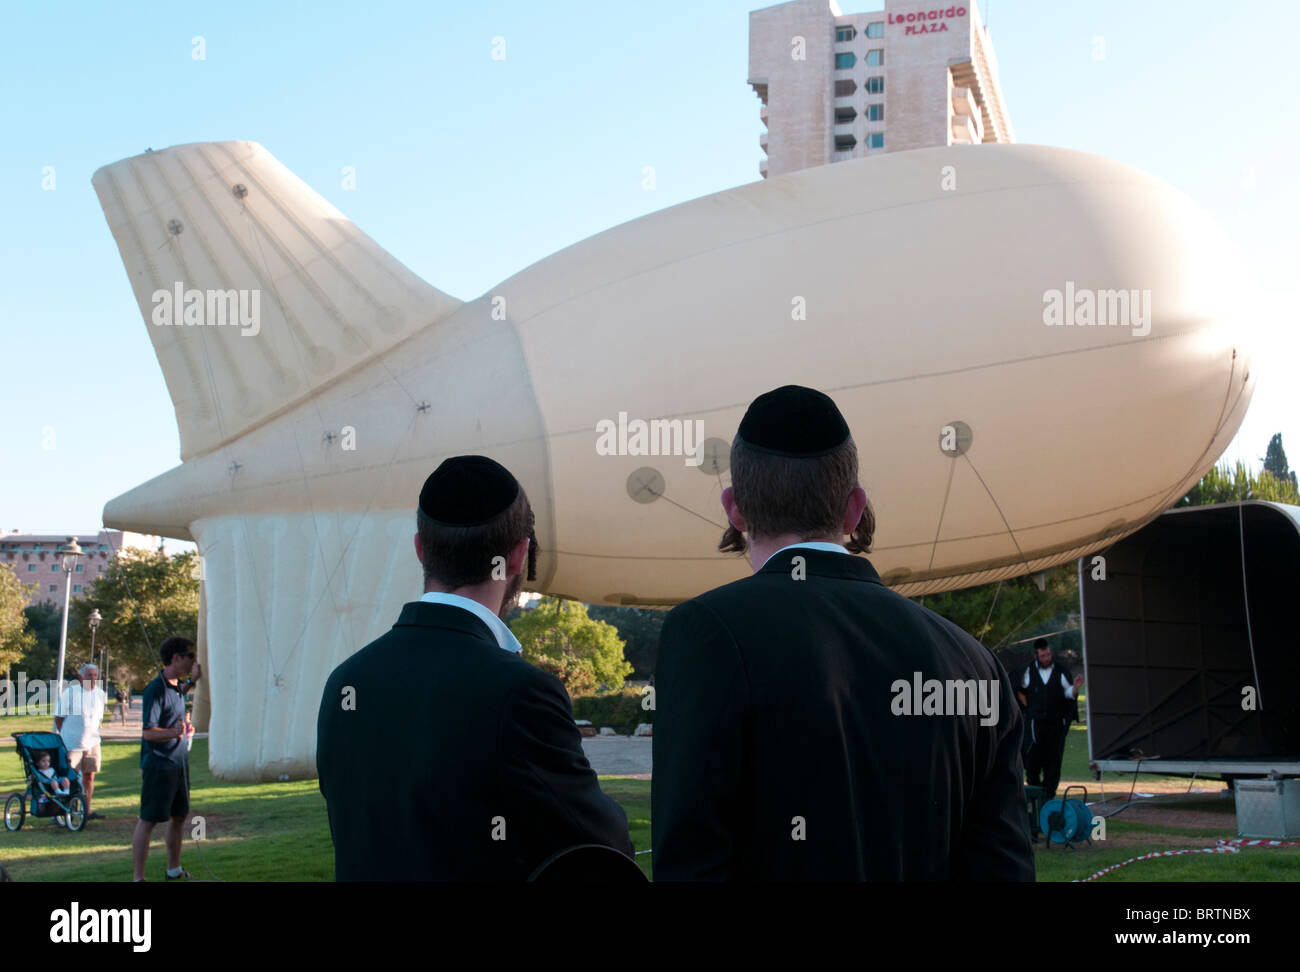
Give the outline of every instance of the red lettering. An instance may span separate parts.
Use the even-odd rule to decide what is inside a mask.
[[[941,8],[904,14],[887,14],[887,24],[919,23],[921,26],[908,26],[905,31],[905,36],[949,30],[945,20],[949,18],[964,17],[967,12],[967,7],[954,5],[946,9]],[[925,23],[928,21],[936,21],[939,23]]]

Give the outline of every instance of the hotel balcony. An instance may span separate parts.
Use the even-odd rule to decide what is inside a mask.
[[[951,144],[979,144],[982,140],[981,133],[974,118],[961,115],[953,115],[951,125]]]
[[[970,88],[961,86],[954,86],[952,90],[952,130],[951,141],[955,144],[976,144],[983,141],[984,131],[982,114]]]
[[[957,114],[977,118],[981,115],[978,106],[970,89],[966,87],[954,86],[952,92],[953,111]]]

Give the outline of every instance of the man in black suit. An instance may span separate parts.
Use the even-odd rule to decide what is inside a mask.
[[[843,417],[830,397],[808,388],[788,385],[755,399],[742,421],[731,450],[732,485],[721,494],[730,524],[719,549],[748,552],[756,574],[684,602],[671,612],[663,627],[657,663],[652,792],[654,875],[656,880],[1034,880],[1021,777],[1021,722],[1008,677],[992,653],[957,626],[885,587],[869,561],[850,554],[869,551],[875,519],[858,478],[857,452]]]
[[[1083,682],[1082,676],[1070,677],[1069,669],[1057,661],[1046,639],[1039,638],[1034,641],[1035,661],[1026,666],[1021,676],[1017,697],[1023,709],[1026,726],[1023,744],[1023,758],[1028,784],[1042,787],[1044,801],[1054,799],[1059,782],[1069,723],[1077,717],[1077,693]]]
[[[505,468],[483,456],[448,458],[427,480],[419,497],[415,551],[424,568],[426,593],[420,601],[406,604],[393,629],[340,664],[326,682],[318,717],[317,766],[335,848],[336,880],[525,880],[553,854],[578,845],[599,844],[632,856],[625,812],[602,792],[583,751],[567,694],[559,679],[522,659],[519,643],[502,620],[520,589],[525,563],[534,580],[536,548],[532,512],[523,489]]]

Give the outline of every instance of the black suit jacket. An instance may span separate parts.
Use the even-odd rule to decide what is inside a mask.
[[[798,548],[777,553],[755,575],[711,591],[675,607],[663,625],[657,662],[652,791],[652,838],[655,880],[1034,880],[1022,785],[1021,718],[1008,677],[993,654],[954,624],[886,588],[867,559],[841,553]],[[977,715],[894,715],[895,681],[912,681],[914,671],[925,679],[990,679],[999,701],[998,722],[985,728]],[[793,579],[793,557],[803,556],[807,579]]]
[[[500,647],[486,623],[465,609],[416,601],[405,605],[393,629],[337,666],[325,685],[318,717],[317,766],[334,842],[336,880],[429,880],[474,881],[522,880],[554,852],[579,844],[600,843],[632,855],[625,812],[602,792],[584,753],[567,694],[559,679]],[[350,695],[356,708],[343,707]]]

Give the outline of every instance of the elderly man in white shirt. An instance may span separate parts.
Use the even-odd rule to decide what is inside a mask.
[[[106,694],[98,685],[100,670],[92,663],[86,663],[79,670],[80,680],[69,684],[59,698],[54,724],[69,751],[70,765],[81,773],[88,813],[86,819],[102,819],[102,814],[90,812],[95,774],[100,770],[101,756],[100,726],[106,707]]]

